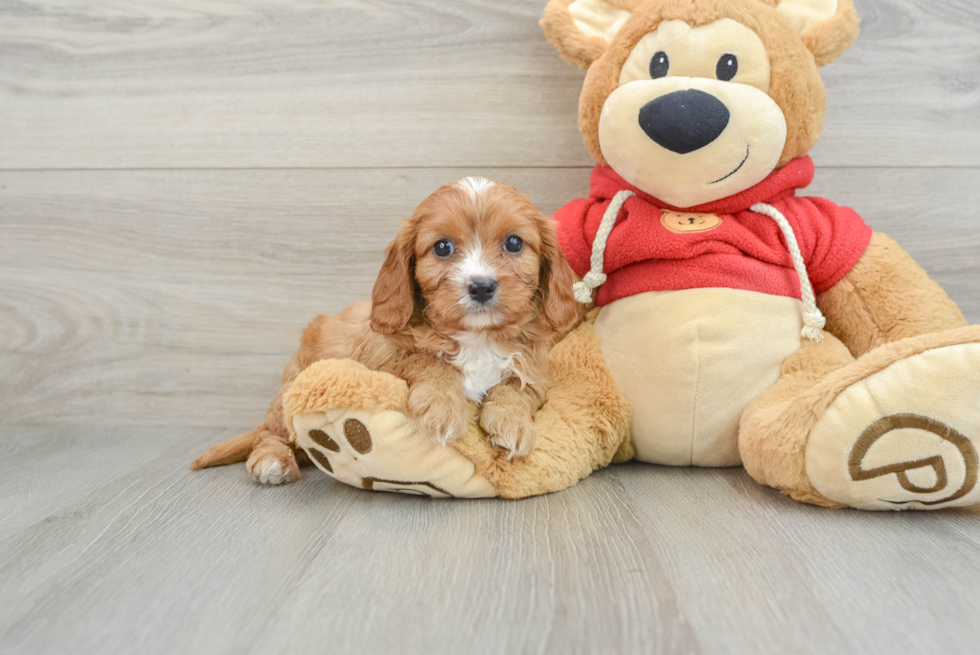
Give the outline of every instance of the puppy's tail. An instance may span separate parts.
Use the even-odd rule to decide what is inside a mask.
[[[228,439],[214,446],[192,463],[190,470],[196,470],[209,467],[226,465],[246,460],[253,449],[259,432],[259,427],[242,434]]]

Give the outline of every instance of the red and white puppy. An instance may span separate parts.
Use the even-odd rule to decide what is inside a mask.
[[[466,433],[469,417],[467,398],[481,404],[480,422],[494,444],[510,451],[510,457],[526,455],[535,445],[533,417],[546,398],[547,354],[554,335],[571,329],[581,316],[571,291],[575,277],[560,250],[553,225],[528,199],[508,185],[470,176],[440,188],[420,204],[389,246],[370,301],[354,304],[335,316],[317,316],[304,331],[299,349],[285,369],[280,390],[261,427],[213,448],[194,464],[194,469],[239,460],[248,455],[247,468],[254,479],[271,485],[298,478],[298,462],[288,445],[281,398],[295,377],[313,362],[328,358],[352,358],[371,369],[390,372],[409,383],[409,411],[425,433],[445,443]]]

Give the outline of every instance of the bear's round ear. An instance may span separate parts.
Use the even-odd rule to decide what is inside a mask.
[[[790,23],[800,36],[805,45],[813,55],[818,66],[823,66],[837,60],[854,42],[858,35],[860,20],[854,7],[852,0],[778,0],[777,9]]]
[[[603,54],[615,35],[630,16],[633,6],[639,4],[639,0],[550,0],[546,6],[540,23],[547,39],[567,63],[582,69],[586,69]]]

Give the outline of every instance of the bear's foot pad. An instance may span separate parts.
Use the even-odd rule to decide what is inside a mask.
[[[318,468],[339,481],[358,488],[443,498],[452,497],[477,498],[498,496],[497,491],[476,469],[473,463],[451,446],[419,433],[417,424],[403,413],[404,382],[384,373],[373,372],[348,360],[324,360],[313,365],[298,377],[286,400],[287,414],[297,445],[303,449]],[[308,389],[315,386],[315,394]]]
[[[490,497],[498,495],[488,481],[476,473],[474,465],[452,448],[416,435],[413,423],[402,414],[391,410],[375,412],[344,409],[294,416],[293,421],[297,442],[319,469],[345,484],[369,490],[394,492],[435,497]]]
[[[853,507],[874,510],[933,509],[979,503],[978,456],[980,449],[980,343],[965,343],[926,350],[897,361],[846,388],[834,400],[811,432],[806,451],[806,472],[813,486],[827,498]]]

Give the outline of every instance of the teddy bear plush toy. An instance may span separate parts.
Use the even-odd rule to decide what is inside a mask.
[[[868,227],[855,212],[824,199],[798,195],[815,174],[808,152],[822,133],[826,93],[817,68],[835,61],[858,36],[858,19],[851,0],[550,0],[541,23],[549,41],[566,61],[588,71],[580,98],[579,127],[595,162],[589,198],[572,201],[556,214],[562,248],[580,278],[575,297],[596,308],[552,350],[550,399],[535,418],[539,446],[527,457],[511,460],[489,444],[474,420],[468,435],[444,448],[406,419],[406,383],[347,361],[319,361],[300,376],[286,395],[285,407],[291,434],[322,470],[356,487],[443,496],[525,496],[563,489],[602,466],[630,459],[679,466],[743,466],[753,478],[805,503],[873,509],[932,509],[980,502],[977,447],[980,442],[980,327],[969,326],[955,304],[895,242]]]

